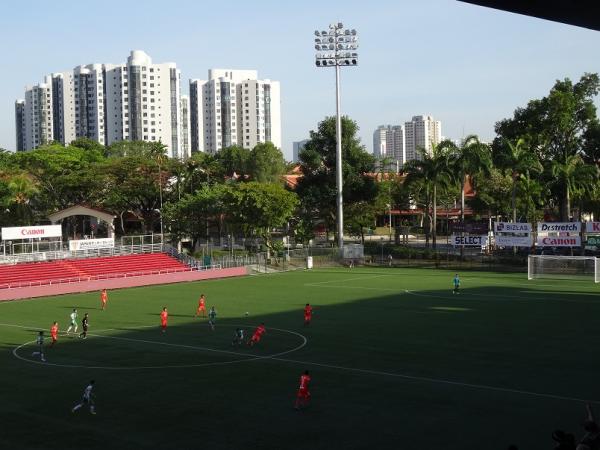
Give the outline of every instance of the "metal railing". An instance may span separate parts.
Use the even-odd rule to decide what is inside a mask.
[[[0,255],[0,264],[14,264],[26,262],[38,262],[55,260],[100,257],[106,257],[148,253],[158,253],[163,252],[163,244],[159,243],[157,244],[129,245],[112,247],[71,251],[66,250],[60,251],[6,255]]]
[[[13,289],[27,287],[45,286],[63,284],[69,284],[90,281],[105,280],[136,277],[151,275],[159,275],[177,273],[201,271],[214,270],[218,270],[222,268],[220,265],[214,265],[207,266],[176,268],[140,271],[123,272],[115,273],[92,275],[55,279],[39,280],[26,282],[8,283],[0,284],[0,290],[5,289]]]

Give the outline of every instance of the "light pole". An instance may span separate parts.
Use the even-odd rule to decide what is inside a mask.
[[[391,244],[392,240],[392,219],[391,208],[391,204],[387,204],[388,212],[388,217],[389,235],[389,241]]]
[[[336,87],[336,180],[337,194],[336,198],[337,216],[338,246],[341,252],[344,244],[343,223],[343,192],[342,169],[342,149],[341,145],[342,137],[340,93],[340,66],[357,66],[358,55],[355,51],[358,47],[358,40],[356,30],[344,28],[342,22],[329,24],[329,31],[315,31],[316,67],[335,67]]]

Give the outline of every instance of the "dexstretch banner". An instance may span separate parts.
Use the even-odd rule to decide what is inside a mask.
[[[562,233],[575,234],[581,232],[581,222],[538,222],[537,229],[538,233]]]

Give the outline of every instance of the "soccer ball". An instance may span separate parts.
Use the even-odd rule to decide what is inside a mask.
[[[249,314],[249,312],[245,312],[245,316],[248,316]]]

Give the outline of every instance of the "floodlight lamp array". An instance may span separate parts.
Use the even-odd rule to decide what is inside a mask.
[[[356,51],[358,47],[358,39],[356,30],[352,29],[345,29],[342,23],[333,23],[329,25],[329,30],[315,30],[314,46],[316,51],[316,67],[346,66],[356,66],[358,63],[358,54]]]

